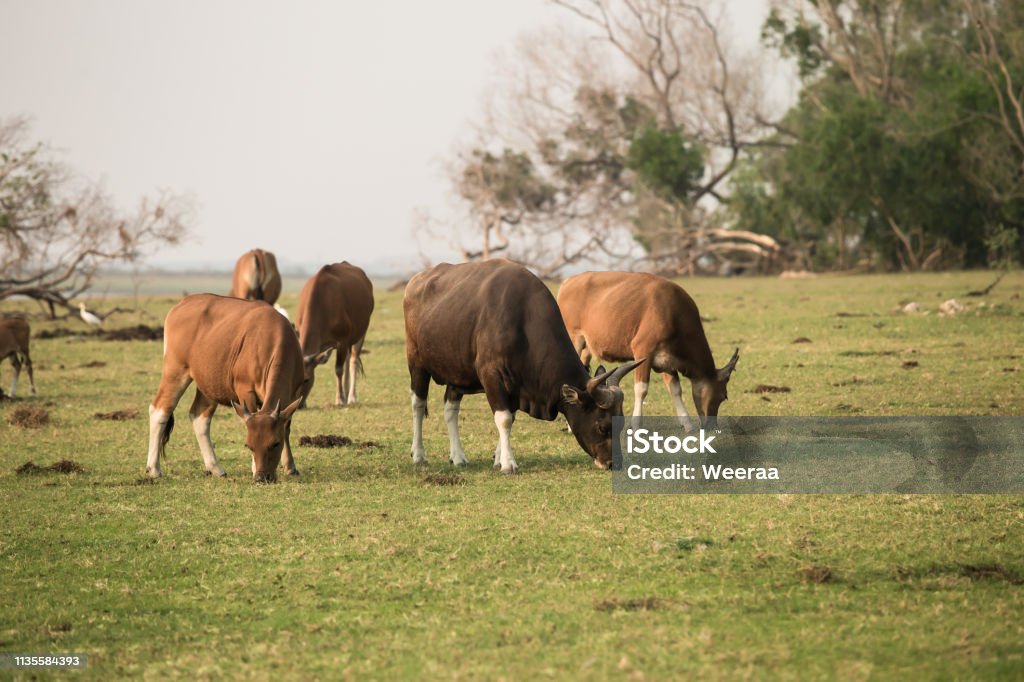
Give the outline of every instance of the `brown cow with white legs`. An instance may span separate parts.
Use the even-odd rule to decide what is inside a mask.
[[[681,424],[690,431],[694,428],[682,399],[679,374],[690,379],[697,414],[701,417],[716,418],[721,403],[727,399],[727,384],[739,358],[738,348],[725,367],[716,369],[696,304],[682,288],[666,279],[648,273],[611,272],[586,272],[570,277],[562,283],[557,298],[565,326],[581,359],[588,367],[592,357],[608,361],[626,361],[635,358],[647,358],[636,369],[634,391],[633,424],[638,425],[652,370],[662,373]]]
[[[273,305],[281,295],[282,283],[277,264],[275,254],[261,249],[253,249],[239,258],[235,267],[232,280],[231,296],[248,300],[263,300]]]
[[[355,403],[357,399],[356,376],[361,367],[360,356],[374,305],[373,286],[363,270],[346,262],[323,266],[304,286],[300,294],[296,322],[300,345],[304,356],[317,356],[325,362],[331,351],[336,349],[335,366],[337,388],[335,404],[342,405]],[[313,386],[315,365],[307,365],[304,399]]]
[[[561,321],[555,300],[542,281],[520,265],[501,259],[455,265],[441,264],[418,274],[408,282],[403,300],[406,335],[406,348],[412,394],[413,426],[412,460],[416,465],[426,462],[421,432],[430,381],[446,386],[444,415],[450,439],[450,461],[458,467],[467,464],[457,426],[462,396],[485,392],[499,435],[493,466],[514,475],[519,470],[511,451],[510,434],[516,411],[525,411],[533,417],[550,421],[563,413],[578,443],[602,469],[612,464],[612,419],[622,414],[623,396],[617,382],[639,363],[631,363],[592,378],[575,352]]]
[[[23,363],[27,370],[30,383],[30,395],[36,395],[32,365],[29,350],[30,327],[24,319],[17,318],[0,319],[0,362],[10,357],[14,372],[10,392],[10,397],[15,397],[19,378]]]
[[[281,462],[289,474],[297,475],[289,440],[292,414],[298,407],[303,396],[304,364],[315,362],[316,358],[303,359],[293,327],[272,307],[264,302],[252,302],[209,294],[197,294],[185,298],[170,310],[165,322],[163,367],[160,385],[150,408],[150,433],[147,472],[155,478],[161,475],[160,458],[173,427],[173,411],[189,384],[195,381],[196,395],[189,413],[207,471],[218,476],[227,475],[217,460],[210,437],[210,422],[218,405],[231,405],[244,422],[247,430],[246,446],[252,452],[252,474],[256,482],[276,481],[276,468]]]

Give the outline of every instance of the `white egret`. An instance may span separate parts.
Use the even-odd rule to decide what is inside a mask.
[[[79,306],[81,319],[88,324],[94,326],[98,326],[102,325],[102,319],[90,311],[86,309],[84,302],[80,302]]]

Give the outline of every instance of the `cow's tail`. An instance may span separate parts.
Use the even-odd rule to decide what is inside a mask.
[[[264,276],[264,268],[259,253],[254,253],[253,270],[253,277],[254,281],[251,287],[255,300],[265,300],[263,288]]]
[[[164,458],[167,459],[166,446],[169,441],[175,422],[173,412],[169,416],[163,434],[161,446]]]
[[[358,374],[359,375],[365,378],[365,372],[362,359],[363,347],[365,340],[365,336],[354,345],[352,352],[354,359],[355,369]]]

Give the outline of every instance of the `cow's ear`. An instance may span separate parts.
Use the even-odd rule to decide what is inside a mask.
[[[281,411],[279,415],[279,419],[287,419],[291,417],[294,412],[298,409],[302,402],[303,397],[301,396]]]
[[[324,365],[328,360],[334,348],[330,348],[325,351],[316,354],[312,354],[303,358],[303,361],[306,366]]]
[[[567,384],[563,384],[561,391],[562,398],[565,403],[571,405],[579,405],[583,403],[583,397],[584,393],[575,387]]]

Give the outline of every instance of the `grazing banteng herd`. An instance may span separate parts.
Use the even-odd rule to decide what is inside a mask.
[[[269,305],[210,294],[196,294],[185,298],[170,311],[165,321],[163,369],[159,387],[150,407],[150,432],[147,471],[153,477],[161,476],[160,458],[173,426],[173,411],[188,385],[196,382],[196,395],[189,412],[207,472],[219,476],[226,476],[215,455],[210,435],[210,422],[218,405],[231,405],[245,423],[247,431],[246,445],[252,454],[252,473],[255,481],[275,481],[279,461],[290,474],[297,475],[289,440],[292,416],[303,397],[304,362],[314,362],[315,358],[303,359],[295,332],[286,320]]]
[[[519,265],[501,259],[457,265],[443,264],[415,275],[406,286],[404,301],[406,348],[412,394],[413,428],[412,460],[417,464],[426,462],[421,433],[430,380],[446,387],[444,412],[450,440],[450,461],[458,467],[467,463],[458,431],[458,415],[463,395],[485,392],[499,434],[493,465],[505,473],[517,473],[518,466],[511,452],[510,433],[516,411],[524,411],[536,418],[552,421],[559,413],[564,414],[580,446],[604,469],[612,462],[612,417],[622,414],[622,394],[617,381],[643,359],[591,378],[575,351],[563,326],[555,299],[541,280]]]
[[[346,262],[325,266],[306,283],[300,294],[296,322],[302,352],[306,355],[317,355],[325,363],[332,349],[337,351],[335,359],[335,370],[337,385],[335,404],[340,405],[355,403],[357,399],[356,376],[361,367],[360,356],[374,305],[372,284],[363,270]],[[307,365],[304,400],[313,386],[315,365]],[[328,355],[320,356],[323,351]]]
[[[578,353],[588,368],[592,357],[612,363],[644,358],[635,373],[633,419],[634,426],[641,420],[643,402],[647,395],[651,370],[662,373],[681,424],[689,431],[694,428],[682,399],[679,374],[689,378],[697,413],[701,417],[716,418],[721,403],[727,399],[727,384],[739,358],[738,348],[724,368],[716,368],[696,304],[682,288],[670,281],[652,274],[623,272],[587,272],[567,279],[560,287],[557,299],[564,323]]]
[[[240,256],[236,264],[232,279],[231,296],[248,300],[261,300],[273,305],[280,296],[282,285],[275,255],[262,249],[254,249]]]
[[[30,385],[30,395],[36,395],[33,372],[29,349],[30,328],[27,322],[20,318],[5,318],[0,320],[0,363],[5,359],[10,358],[13,369],[13,377],[10,392],[10,397],[15,397],[19,378],[23,363],[28,373]]]
[[[498,432],[493,464],[506,474],[520,470],[511,450],[511,429],[518,411],[549,422],[563,414],[577,443],[601,469],[612,465],[612,420],[623,413],[622,377],[635,370],[633,420],[640,420],[651,371],[662,372],[679,418],[687,429],[694,428],[681,396],[679,373],[690,380],[697,414],[706,424],[716,417],[739,357],[738,348],[724,368],[716,369],[695,302],[676,284],[654,275],[617,272],[589,272],[566,279],[555,298],[541,279],[511,261],[499,259],[458,265],[442,264],[413,276],[405,288],[403,304],[412,411],[412,462],[426,463],[423,428],[430,382],[444,386],[444,418],[449,438],[449,461],[456,466],[468,465],[459,430],[460,405],[464,395],[485,393]],[[311,392],[315,369],[335,351],[336,405],[356,403],[360,357],[374,307],[373,285],[363,270],[345,261],[323,266],[301,289],[294,328],[276,301],[282,288],[274,254],[256,248],[240,257],[233,275],[232,297],[203,293],[185,297],[166,315],[161,381],[151,404],[147,473],[161,476],[160,462],[174,424],[173,412],[190,383],[197,384],[189,415],[208,474],[225,476],[210,438],[210,422],[219,405],[231,405],[245,425],[253,479],[258,482],[276,482],[279,464],[290,475],[298,475],[290,442],[292,420]],[[29,326],[22,318],[0,319],[0,361],[10,357],[15,371],[10,393],[15,394],[22,365],[27,368],[33,396],[35,388],[28,346]],[[599,366],[593,377],[589,370],[593,359],[625,363],[610,372]]]

